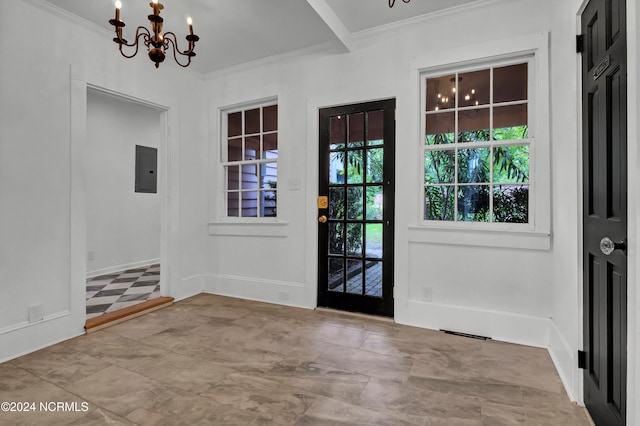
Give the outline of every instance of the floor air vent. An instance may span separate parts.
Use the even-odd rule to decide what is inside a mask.
[[[490,337],[475,335],[466,333],[458,332],[447,330],[442,330],[445,334],[449,334],[464,337],[481,340],[491,340],[491,338]]]

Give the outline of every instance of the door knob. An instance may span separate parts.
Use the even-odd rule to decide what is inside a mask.
[[[323,216],[318,217],[318,222],[321,223],[326,223],[327,221],[328,220],[326,215],[321,215]]]
[[[612,241],[609,237],[604,237],[600,242],[600,248],[601,252],[607,256],[611,255],[616,249],[622,250],[626,250],[626,245],[624,241],[615,243],[617,242]]]

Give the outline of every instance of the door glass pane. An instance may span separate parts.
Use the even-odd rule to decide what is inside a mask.
[[[517,223],[528,223],[528,217],[529,185],[496,185],[493,193],[494,201],[494,216],[493,220],[496,222]]]
[[[424,219],[427,220],[453,221],[455,214],[455,191],[454,186],[430,186],[425,188],[425,204]]]
[[[383,228],[383,224],[366,224],[366,237],[365,256],[368,258],[382,258]]]
[[[522,182],[529,182],[529,146],[524,145],[522,146],[506,146],[494,148],[493,171],[493,183]]]
[[[482,105],[488,105],[490,98],[490,73],[489,69],[459,74],[458,81],[458,103],[459,107],[464,107]]]
[[[329,184],[343,184],[345,181],[344,158],[344,152],[330,152],[329,177]]]
[[[348,147],[362,146],[364,143],[364,113],[357,113],[348,115]]]
[[[373,111],[368,113],[367,132],[367,145],[382,145],[384,142],[384,114],[382,109],[378,111]]]
[[[363,187],[347,187],[347,219],[352,220],[363,220]]]
[[[528,99],[528,63],[514,65],[494,68],[493,84],[494,86],[494,103],[515,101]]]
[[[361,256],[362,254],[363,234],[362,236],[363,227],[361,223],[348,223],[347,226],[347,255],[354,256]]]
[[[336,116],[330,118],[330,148],[331,150],[344,148],[346,137],[346,120],[344,116]]]
[[[458,151],[458,182],[463,183],[484,183],[490,181],[490,160],[489,156],[490,150],[489,148],[479,148],[477,149],[462,149]]]
[[[490,222],[489,206],[489,185],[474,185],[472,186],[460,186],[458,190],[458,221]]]
[[[347,260],[347,292],[354,294],[362,294],[363,270],[362,266],[363,262],[362,260]]]
[[[328,282],[328,287],[329,291],[344,292],[344,276],[343,272],[344,266],[344,259],[329,259]]]
[[[482,109],[478,109],[459,111],[458,116],[459,123],[458,142],[465,142],[486,141],[490,140],[490,113],[489,108],[484,108]]]
[[[365,280],[365,295],[370,296],[378,297],[382,297],[382,269],[383,261],[366,261]]]
[[[344,224],[340,223],[330,222],[328,228],[329,228],[328,243],[329,254],[340,255],[344,255]]]
[[[425,151],[425,183],[429,184],[442,183],[453,183],[455,174],[455,150],[434,150],[434,151]]]
[[[378,183],[383,181],[384,177],[384,172],[383,168],[384,162],[384,148],[376,148],[372,149],[367,149],[367,164],[366,183]]]
[[[426,117],[426,138],[425,142],[427,145],[442,144],[454,143],[455,121],[455,113],[453,112],[429,114]]]
[[[333,187],[329,189],[329,219],[344,219],[345,209],[344,188],[339,188]]]
[[[359,183],[363,183],[363,150],[357,150],[355,151],[349,151],[347,161],[348,168],[347,175],[347,183],[350,184]]]
[[[426,88],[426,111],[434,111],[452,108],[455,106],[455,75],[449,75],[441,77],[427,79]]]
[[[368,186],[366,189],[366,220],[383,220],[383,186]]]

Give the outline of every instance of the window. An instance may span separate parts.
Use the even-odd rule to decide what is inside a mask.
[[[223,150],[222,155],[225,179],[226,216],[236,218],[277,217],[277,173],[278,143],[278,106],[274,102],[247,108],[223,111]]]
[[[422,76],[423,134],[422,148],[424,161],[424,178],[423,219],[430,222],[524,224],[530,224],[530,189],[532,178],[529,166],[532,162],[533,130],[531,126],[531,58],[520,59],[472,68]]]

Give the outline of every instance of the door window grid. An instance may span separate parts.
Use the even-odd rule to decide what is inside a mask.
[[[530,100],[531,88],[530,65],[531,59],[527,59],[471,71],[460,71],[434,77],[423,77],[423,123],[424,135],[423,148],[424,170],[423,217],[424,221],[455,222],[529,223],[531,178],[529,165],[532,161],[532,137]]]
[[[223,111],[224,135],[225,145],[222,153],[225,184],[224,191],[226,217],[245,218],[277,217],[277,169],[278,147],[278,113],[277,104],[268,103],[231,111]]]

